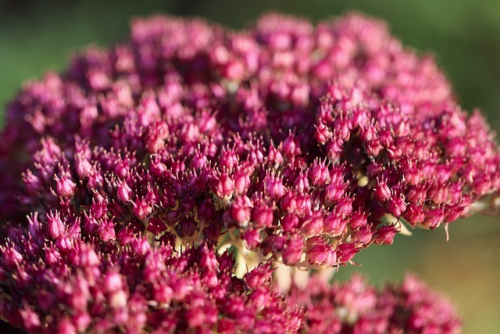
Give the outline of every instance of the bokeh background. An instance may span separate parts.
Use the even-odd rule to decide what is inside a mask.
[[[72,53],[92,43],[104,46],[127,38],[129,21],[132,17],[161,13],[204,17],[237,29],[249,26],[262,12],[277,11],[290,13],[306,17],[316,21],[354,10],[384,19],[388,22],[394,35],[398,36],[405,44],[422,52],[432,52],[443,70],[447,73],[464,108],[470,110],[478,106],[485,114],[494,130],[500,130],[500,1],[488,0],[434,0],[402,1],[380,0],[375,1],[291,0],[274,1],[270,0],[237,1],[207,0],[78,1],[73,0],[0,0],[0,99],[1,111],[26,80],[38,78],[47,70],[61,71]],[[417,230],[412,237],[398,236],[393,246],[370,247],[353,259],[361,265],[341,268],[335,279],[345,279],[355,271],[361,272],[378,284],[387,279],[394,281],[402,279],[405,272],[411,270],[453,299],[465,319],[464,333],[500,333],[500,217],[475,216],[450,224],[450,241],[446,242],[446,236],[443,228],[433,232]]]

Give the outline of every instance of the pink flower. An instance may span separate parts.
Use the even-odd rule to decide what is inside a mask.
[[[293,288],[287,303],[271,284],[271,261],[304,268],[324,269],[349,264],[357,253],[373,244],[391,244],[403,223],[433,229],[467,215],[475,202],[493,203],[500,190],[500,154],[493,134],[477,110],[470,116],[459,107],[446,78],[430,57],[421,57],[392,37],[384,23],[355,13],[315,25],[300,18],[271,14],[261,17],[251,29],[237,32],[199,20],[157,16],[133,21],[129,40],[106,49],[91,47],[73,58],[64,74],[49,73],[40,80],[27,83],[6,109],[6,127],[0,135],[0,234],[5,239],[0,245],[0,293],[0,318],[29,332],[138,332],[146,329],[161,332],[229,332],[315,331],[389,332],[400,330],[424,331],[430,327],[453,333],[460,324],[451,308],[410,276],[403,285],[377,292],[357,276],[345,286],[311,286],[304,292]],[[231,256],[221,248],[238,248],[238,270]],[[258,266],[241,278],[235,275],[254,261]],[[442,318],[430,316],[441,306],[445,312]],[[290,300],[308,309],[308,315],[292,305]]]
[[[348,281],[330,286],[315,277],[310,280],[306,288],[301,289],[294,284],[289,293],[289,301],[305,308],[306,314],[302,327],[303,331],[309,333],[382,333],[416,332],[460,333],[461,321],[454,306],[444,297],[430,289],[414,275],[408,274],[402,284],[389,284],[379,289],[369,285],[361,276],[355,275]]]

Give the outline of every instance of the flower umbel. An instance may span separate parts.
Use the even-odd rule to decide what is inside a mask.
[[[342,283],[335,283],[331,286],[320,280],[313,278],[305,290],[293,285],[289,293],[289,302],[303,306],[307,313],[303,323],[303,331],[309,333],[455,333],[459,333],[461,326],[461,321],[452,305],[442,296],[431,290],[414,275],[408,274],[403,283],[396,285],[387,285],[380,289],[371,286],[360,276],[353,276],[350,281]]]
[[[477,110],[471,116],[461,110],[452,94],[449,83],[432,58],[403,48],[382,22],[355,13],[314,26],[306,20],[271,13],[260,18],[250,30],[237,32],[200,20],[157,16],[133,21],[130,40],[106,49],[90,47],[74,57],[64,74],[48,73],[42,80],[28,83],[7,108],[7,120],[0,144],[0,211],[2,242],[0,316],[12,325],[33,333],[120,332],[272,332],[277,326],[285,332],[326,330],[327,322],[313,320],[333,311],[332,328],[380,332],[403,330],[425,332],[428,328],[445,333],[456,333],[460,323],[446,301],[434,300],[425,288],[418,288],[425,298],[414,302],[412,288],[422,284],[410,276],[401,287],[376,292],[355,276],[349,285],[356,290],[351,301],[339,301],[349,288],[321,286],[317,299],[327,304],[297,301],[315,294],[314,285],[300,294],[294,287],[287,301],[271,284],[271,263],[320,270],[348,264],[359,251],[374,244],[391,244],[396,234],[406,230],[405,224],[435,229],[480,208],[495,210],[500,189],[500,156],[493,134]],[[440,320],[427,317],[435,308],[444,308],[447,316]]]

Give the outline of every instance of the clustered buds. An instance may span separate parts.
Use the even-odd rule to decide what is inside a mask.
[[[433,291],[414,275],[408,274],[401,284],[388,284],[379,289],[373,286],[368,285],[361,276],[355,275],[349,281],[341,283],[334,282],[331,286],[320,280],[313,277],[306,288],[300,288],[296,285],[292,285],[288,298],[290,302],[304,307],[307,315],[304,321],[302,331],[306,333],[351,333],[355,334],[368,333],[378,334],[415,333],[460,333],[461,320],[457,315],[455,308],[441,295]]]
[[[201,244],[208,251],[233,245],[250,262],[272,261],[301,268],[325,269],[350,263],[357,252],[373,244],[390,244],[405,222],[432,229],[466,215],[474,204],[500,190],[500,156],[493,135],[478,111],[469,116],[455,102],[448,82],[432,58],[404,49],[382,22],[355,14],[314,25],[306,20],[274,14],[262,16],[251,30],[236,32],[196,19],[182,19],[158,16],[133,21],[130,41],[104,49],[90,47],[75,57],[64,74],[48,73],[42,80],[28,83],[8,107],[0,148],[0,233],[4,237],[2,270],[9,283],[3,288],[4,318],[27,329],[46,330],[41,324],[54,321],[53,327],[109,329],[127,322],[131,315],[120,309],[99,323],[63,318],[72,313],[61,308],[61,318],[48,320],[44,300],[13,292],[36,286],[54,300],[65,298],[49,293],[59,281],[70,290],[77,284],[85,284],[85,303],[101,304],[104,297],[115,307],[132,298],[150,298],[145,291],[169,303],[168,293],[155,291],[154,283],[137,282],[125,268],[122,257],[142,258],[151,252],[168,252],[160,245],[169,244],[168,258],[158,271],[189,273],[187,285],[200,268],[173,250],[188,249],[192,255]],[[217,325],[219,305],[210,304],[208,313],[188,326],[223,329],[229,322]],[[299,313],[282,307],[263,316],[261,308],[249,316],[254,322],[276,311],[293,329],[300,325]],[[130,328],[157,327],[148,323],[151,299],[133,308],[139,315]],[[92,290],[107,285],[99,280],[113,274],[109,280],[123,291],[118,295]],[[200,295],[205,298],[221,274],[202,284]],[[263,301],[278,298],[269,291],[259,297]],[[169,326],[178,326],[175,314],[169,312]],[[228,282],[223,291],[233,291]]]
[[[271,333],[276,325],[288,333],[298,331],[304,313],[293,304],[286,304],[282,296],[271,282],[272,270],[269,264],[263,264],[249,272],[241,279],[233,276],[234,260],[230,254],[217,255],[214,247],[206,244],[176,252],[167,241],[153,247],[147,240],[138,236],[131,231],[124,231],[114,240],[92,244],[83,240],[67,230],[55,238],[51,228],[45,231],[35,215],[30,220],[30,232],[18,231],[17,238],[1,247],[1,295],[9,294],[10,298],[2,298],[0,302],[0,314],[11,326],[23,328],[27,333],[142,333],[154,328],[153,333],[183,333],[187,331],[199,333],[238,333],[242,332]],[[29,241],[30,248],[25,247]]]

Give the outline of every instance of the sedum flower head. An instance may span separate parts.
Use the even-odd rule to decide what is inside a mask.
[[[467,214],[473,203],[499,188],[499,156],[492,134],[478,112],[468,117],[455,102],[448,81],[429,56],[420,57],[413,51],[405,49],[388,32],[384,23],[355,14],[314,26],[305,20],[273,14],[264,16],[249,31],[233,32],[197,19],[191,20],[161,17],[134,20],[130,40],[107,49],[90,48],[75,56],[66,72],[61,75],[51,73],[38,82],[28,83],[7,109],[7,126],[3,133],[1,162],[6,186],[1,190],[3,220],[19,221],[24,214],[34,211],[47,213],[56,210],[83,223],[86,235],[105,238],[125,227],[159,236],[168,230],[184,243],[205,240],[217,241],[222,232],[228,240],[243,240],[240,246],[288,265],[321,268],[347,263],[361,249],[373,244],[390,244],[404,222],[433,229]],[[109,232],[97,228],[107,221]]]
[[[28,333],[196,333],[239,333],[243,332],[270,333],[277,325],[287,333],[298,331],[304,313],[297,307],[287,305],[284,299],[271,282],[272,272],[270,265],[264,263],[240,278],[233,276],[234,259],[227,252],[217,256],[215,248],[207,244],[174,251],[167,237],[155,246],[151,246],[148,240],[135,235],[132,231],[125,230],[112,240],[85,240],[77,227],[72,226],[57,237],[53,236],[52,229],[44,229],[36,216],[31,216],[29,231],[17,233],[17,238],[2,246],[0,252],[1,294],[10,298],[2,298],[0,302],[0,314],[11,326],[22,328]]]
[[[372,287],[360,275],[355,275],[348,281],[341,283],[336,282],[331,286],[320,280],[314,279],[303,289],[294,284],[289,293],[289,301],[304,307],[307,313],[301,331],[307,333],[439,333],[460,333],[461,321],[453,305],[441,295],[432,290],[413,274],[407,274],[403,282],[399,284],[387,284],[381,288]]]
[[[348,263],[357,251],[372,244],[389,244],[401,227],[401,221],[433,229],[465,215],[475,201],[499,188],[498,153],[491,133],[478,112],[468,117],[456,104],[447,81],[429,56],[420,57],[389,35],[384,23],[355,14],[314,26],[300,19],[272,14],[263,17],[248,31],[234,32],[201,21],[161,17],[134,20],[130,40],[107,49],[89,48],[73,59],[67,71],[61,75],[50,73],[42,81],[28,83],[8,108],[1,163],[6,185],[1,191],[3,220],[19,220],[26,213],[58,211],[80,221],[87,227],[83,233],[105,238],[124,227],[159,235],[168,230],[185,243],[203,239],[217,241],[221,232],[243,241],[241,246],[289,265],[319,268]],[[95,227],[112,220],[107,233]]]
[[[288,333],[304,327],[302,311],[288,306],[270,284],[270,261],[301,268],[325,269],[350,263],[357,252],[373,244],[391,244],[395,235],[405,229],[404,224],[434,229],[497,201],[500,188],[500,156],[493,134],[477,111],[470,115],[459,108],[448,82],[431,57],[404,48],[381,21],[354,14],[313,25],[307,20],[269,13],[246,31],[234,31],[200,20],[158,16],[133,21],[129,40],[106,49],[91,46],[74,57],[63,74],[48,73],[43,79],[27,83],[6,109],[6,126],[0,136],[0,212],[2,243],[2,293],[0,314],[3,319],[30,332],[109,332],[122,330],[159,332],[223,332],[268,331],[277,324]],[[393,292],[384,293],[392,311],[404,304]],[[237,267],[229,255],[222,255],[228,248],[237,250]],[[256,268],[244,276],[246,265]],[[374,296],[372,305],[382,298]]]

